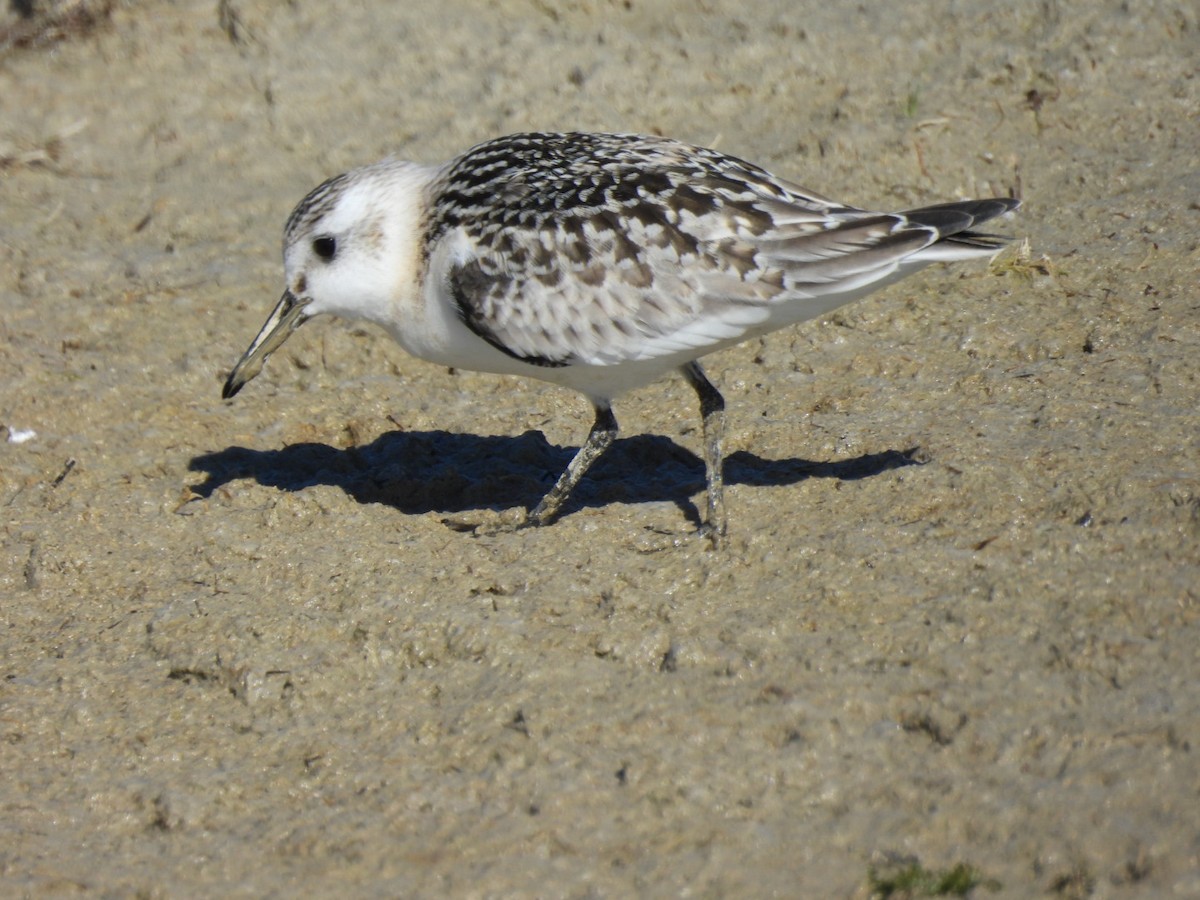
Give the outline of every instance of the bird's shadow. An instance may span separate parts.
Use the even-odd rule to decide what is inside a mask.
[[[315,485],[334,485],[362,503],[383,503],[409,514],[531,507],[543,496],[574,455],[576,449],[550,445],[540,431],[528,431],[518,436],[481,436],[440,431],[390,431],[368,444],[342,449],[318,443],[302,443],[268,451],[234,447],[193,457],[188,468],[207,474],[205,481],[191,490],[204,498],[231,481],[246,478],[287,491],[299,491]],[[563,509],[563,514],[616,502],[670,501],[676,504],[697,525],[701,516],[691,497],[705,488],[704,464],[696,455],[663,436],[639,435],[617,440],[585,476]],[[861,479],[892,469],[918,464],[915,450],[890,450],[833,462],[813,462],[798,458],[771,460],[740,450],[725,459],[725,482],[766,487],[794,484],[809,478]]]

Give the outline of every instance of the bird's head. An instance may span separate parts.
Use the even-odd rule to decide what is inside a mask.
[[[418,245],[423,214],[425,190],[435,170],[407,162],[390,160],[331,178],[310,192],[296,207],[285,225],[283,246],[285,291],[259,332],[231,372],[223,388],[223,398],[231,397],[260,372],[268,357],[304,322],[317,315],[327,314],[382,323],[387,321],[401,291],[413,281],[419,261]]]

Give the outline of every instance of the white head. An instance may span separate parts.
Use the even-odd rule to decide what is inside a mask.
[[[286,285],[284,293],[253,342],[231,372],[222,394],[228,398],[259,373],[268,356],[303,322],[316,315],[328,314],[383,323],[404,291],[414,289],[420,259],[418,251],[426,188],[438,169],[396,160],[389,160],[333,177],[313,190],[296,207],[285,225],[283,250]]]

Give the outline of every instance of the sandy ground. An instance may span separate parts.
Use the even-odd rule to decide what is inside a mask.
[[[0,894],[7,896],[868,896],[877,880],[913,861],[937,873],[967,863],[984,879],[975,896],[1200,896],[1200,72],[1200,23],[1194,3],[701,3],[406,0],[405,4],[248,0],[217,2],[119,3],[97,31],[4,51],[0,66],[0,519],[3,679],[0,694]],[[1016,190],[1026,207],[1001,229],[1030,240],[997,263],[937,267],[829,317],[714,356],[707,366],[730,402],[728,496],[733,538],[723,554],[688,539],[704,496],[696,398],[675,378],[636,392],[616,406],[624,434],[559,523],[540,531],[475,538],[441,521],[535,502],[591,424],[586,402],[556,388],[434,367],[409,358],[375,331],[332,321],[305,326],[233,403],[219,400],[220,384],[280,293],[279,231],[294,202],[323,177],[389,153],[432,162],[509,130],[572,129],[655,131],[732,151],[840,200],[892,208]]]

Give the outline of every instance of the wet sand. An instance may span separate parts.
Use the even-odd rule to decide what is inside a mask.
[[[679,3],[411,2],[399,5],[233,2],[223,30],[214,3],[120,3],[97,31],[0,56],[0,509],[3,681],[0,685],[0,892],[7,896],[870,896],[872,881],[913,861],[938,873],[964,862],[993,883],[976,897],[1200,895],[1200,410],[1200,76],[1200,21],[1190,3],[933,4]],[[999,229],[1029,240],[994,263],[935,267],[831,316],[710,357],[705,364],[729,401],[727,492],[732,538],[722,554],[692,539],[704,483],[695,395],[677,378],[634,392],[616,405],[623,435],[553,528],[477,538],[442,523],[534,503],[585,436],[591,413],[582,399],[548,386],[438,368],[409,358],[377,331],[334,321],[307,324],[232,403],[220,401],[220,383],[280,294],[279,230],[292,205],[322,178],[389,153],[435,162],[495,134],[534,129],[651,131],[721,148],[847,203],[890,208],[1016,191],[1026,206]]]

